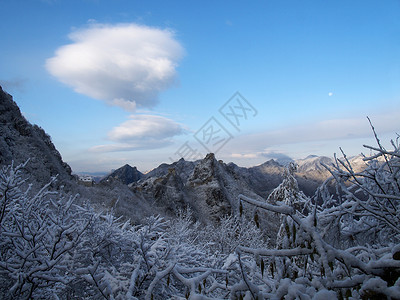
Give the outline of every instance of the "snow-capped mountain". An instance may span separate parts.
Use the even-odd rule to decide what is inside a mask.
[[[332,164],[334,159],[324,156],[309,155],[309,156],[303,159],[300,159],[296,160],[298,167],[297,171],[300,173],[306,173],[314,171],[318,172],[322,175],[326,171],[327,171],[323,164],[328,165]]]
[[[334,159],[329,157],[322,156],[311,155],[303,159],[299,159],[295,161],[298,166],[297,171],[297,175],[304,178],[309,179],[320,181],[327,178],[331,175],[325,166],[331,167],[335,163]],[[358,172],[364,170],[368,164],[363,160],[363,156],[361,154],[359,155],[347,158],[352,167],[354,171]],[[345,162],[345,159],[343,157],[338,159],[342,160],[341,161]]]

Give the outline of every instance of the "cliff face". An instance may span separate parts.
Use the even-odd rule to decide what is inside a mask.
[[[71,169],[67,163],[63,162],[60,154],[55,147],[51,140],[50,136],[41,128],[28,122],[21,113],[17,105],[13,100],[12,96],[7,93],[0,87],[0,166],[11,164],[12,160],[16,164],[25,163],[29,158],[29,162],[26,167],[27,171],[36,182],[41,184],[46,183],[54,176],[59,175],[59,181],[65,181],[71,179]]]

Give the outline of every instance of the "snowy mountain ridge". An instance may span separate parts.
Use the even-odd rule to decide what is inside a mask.
[[[70,167],[62,161],[61,156],[52,143],[50,138],[42,129],[35,125],[31,125],[22,115],[18,107],[11,96],[1,90],[0,97],[0,165],[9,165],[13,159],[16,164],[25,162],[29,158],[28,171],[39,184],[47,184],[51,177],[58,175],[59,182],[64,185],[68,184],[70,193],[78,193],[84,198],[89,199],[95,205],[103,209],[113,207],[115,213],[131,218],[133,222],[139,222],[145,216],[152,214],[175,216],[179,210],[188,207],[192,209],[196,217],[206,222],[211,221],[218,221],[223,215],[237,214],[238,208],[238,196],[241,194],[261,200],[266,199],[273,189],[277,187],[282,181],[285,167],[274,160],[270,160],[260,165],[249,168],[240,167],[233,163],[225,163],[216,159],[215,154],[208,154],[204,159],[193,162],[182,159],[171,164],[163,164],[145,174],[127,164],[108,175],[100,183],[90,187],[78,186],[72,176]],[[305,159],[297,161],[300,170],[296,175],[299,187],[306,195],[311,196],[319,185],[330,174],[320,165],[321,161],[328,164],[332,161],[328,158],[311,156]]]
[[[266,199],[272,190],[282,183],[285,167],[274,160],[270,160],[260,165],[248,168],[238,166],[231,162],[227,164],[220,160],[217,160],[214,154],[208,153],[205,158],[197,161],[186,161],[182,158],[178,161],[171,164],[165,163],[145,174],[138,180],[133,181],[129,185],[132,191],[140,197],[158,204],[166,208],[170,205],[176,208],[181,208],[192,203],[205,203],[200,198],[207,198],[210,205],[219,205],[221,210],[227,212],[227,208],[237,209],[234,198],[240,194],[247,193]],[[296,178],[300,188],[307,196],[312,196],[318,187],[331,173],[321,164],[332,165],[333,159],[327,157],[311,156],[304,159],[296,160],[298,167]],[[361,169],[365,163],[358,157],[354,157],[357,164],[355,168]],[[198,199],[193,202],[190,198]],[[200,210],[196,207],[195,211]]]

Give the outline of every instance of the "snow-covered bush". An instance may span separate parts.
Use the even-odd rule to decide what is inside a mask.
[[[283,220],[277,249],[238,247],[238,255],[252,254],[257,264],[242,263],[244,271],[242,275],[247,295],[260,299],[294,299],[329,298],[400,299],[400,293],[400,167],[400,151],[398,143],[392,142],[393,150],[387,151],[376,137],[378,147],[364,146],[376,153],[364,159],[367,168],[360,172],[355,172],[345,155],[343,159],[336,158],[336,165],[327,166],[333,176],[320,187],[314,201],[314,207],[309,209],[307,214],[302,212],[291,200],[267,203],[240,196],[241,201],[261,209],[281,214]],[[332,182],[336,185],[336,193],[332,194],[327,191]],[[271,194],[281,195],[290,194],[275,191]]]
[[[201,240],[206,247],[206,250],[211,254],[218,255],[223,258],[225,258],[232,253],[234,253],[238,246],[257,247],[264,247],[268,244],[262,232],[253,221],[250,221],[242,216],[227,215],[220,218],[219,224],[210,224],[202,228],[198,233]]]
[[[169,222],[158,216],[150,217],[143,221],[142,225],[132,226],[127,222],[123,223],[111,214],[103,215],[93,213],[91,222],[86,231],[81,244],[74,256],[74,267],[75,279],[62,296],[71,295],[77,298],[100,299],[162,299],[173,296],[182,297],[208,292],[206,286],[215,279],[209,279],[212,275],[226,272],[213,268],[205,253],[189,242],[188,234],[185,238],[186,225],[181,222],[172,226]]]
[[[275,189],[265,202],[240,195],[239,211],[244,215],[222,217],[218,225],[205,225],[194,221],[189,211],[183,211],[176,219],[168,221],[158,216],[147,218],[139,225],[133,225],[109,213],[98,213],[88,205],[77,205],[76,197],[65,196],[62,191],[54,192],[50,190],[53,180],[34,195],[22,174],[23,165],[3,167],[0,171],[0,299],[167,299],[333,299],[337,298],[400,299],[400,151],[398,143],[392,142],[393,150],[385,150],[377,139],[378,147],[365,146],[376,153],[364,159],[367,168],[356,173],[346,157],[335,160],[335,164],[327,167],[333,175],[319,189],[314,199],[310,200],[299,190],[294,176],[295,166],[289,165],[282,184]],[[259,227],[264,210],[280,215],[280,228],[274,248],[264,239],[265,235]],[[243,209],[255,211],[254,221],[246,220]],[[330,193],[333,183],[336,187],[336,193]]]
[[[297,171],[297,165],[291,161],[285,169],[284,177],[281,184],[271,192],[267,199],[267,203],[278,205],[285,205],[293,208],[299,215],[303,217],[308,214],[311,209],[310,203],[311,199],[309,198],[299,189],[297,181],[293,174]],[[280,227],[277,235],[276,242],[277,248],[282,248],[293,247],[294,238],[292,238],[295,234],[295,225],[290,217],[286,215],[280,215]]]
[[[9,299],[161,299],[174,296],[182,298],[211,294],[221,295],[216,286],[225,279],[227,271],[212,267],[215,259],[210,259],[189,237],[194,236],[193,231],[185,235],[186,229],[185,221],[172,225],[161,217],[149,217],[141,225],[133,226],[128,222],[123,222],[109,213],[97,213],[89,205],[85,206],[73,204],[77,197],[66,197],[60,192],[52,192],[50,187],[55,179],[33,195],[28,184],[22,175],[24,164],[16,167],[12,165],[0,169],[0,299]]]
[[[48,291],[47,297],[57,291],[61,286],[65,286],[73,278],[68,267],[70,260],[70,254],[79,244],[83,233],[88,225],[89,221],[78,217],[77,213],[73,207],[74,197],[62,198],[55,192],[50,192],[49,187],[52,182],[43,187],[36,195],[30,195],[30,186],[24,189],[23,186],[25,182],[21,173],[24,165],[15,166],[11,165],[0,170],[0,271],[2,282],[0,294],[4,298],[44,298]]]
[[[239,224],[240,222],[237,217],[227,216],[222,218],[219,225],[206,225],[194,220],[192,213],[190,209],[186,209],[178,212],[178,216],[170,222],[167,235],[169,240],[175,247],[175,251],[181,258],[180,267],[176,269],[183,273],[172,272],[170,277],[170,281],[175,283],[175,288],[183,285],[185,292],[183,295],[179,290],[174,294],[185,298],[196,299],[197,296],[200,299],[218,299],[225,298],[229,291],[229,287],[235,279],[237,271],[236,267],[232,265],[235,260],[233,253],[236,246],[240,244],[239,239],[246,240],[257,241],[250,245],[262,245],[263,239],[256,239],[261,236],[260,231],[249,231],[245,235]],[[246,223],[246,228],[252,226]],[[251,225],[256,228],[254,224]]]

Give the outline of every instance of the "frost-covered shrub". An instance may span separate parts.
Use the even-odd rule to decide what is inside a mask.
[[[0,169],[0,299],[163,299],[174,296],[181,297],[200,295],[222,295],[215,285],[224,279],[228,271],[213,267],[216,261],[210,257],[192,240],[193,231],[188,231],[184,221],[171,224],[158,216],[147,218],[141,225],[133,226],[128,222],[123,222],[109,213],[97,213],[89,205],[81,206],[73,204],[76,197],[64,197],[61,192],[51,192],[50,187],[52,182],[45,186],[36,194],[32,195],[30,188],[22,174],[23,165],[15,167],[11,165]]]
[[[400,152],[398,144],[392,142],[394,150],[386,151],[377,139],[378,147],[368,147],[377,153],[365,159],[367,169],[355,173],[346,157],[336,160],[335,165],[327,166],[333,175],[321,187],[313,201],[300,192],[293,174],[295,167],[290,165],[281,185],[274,190],[265,202],[240,196],[239,212],[252,206],[255,213],[253,221],[246,220],[244,216],[222,216],[218,225],[207,226],[194,221],[189,210],[182,212],[178,218],[168,221],[158,216],[147,218],[139,225],[133,225],[109,213],[98,213],[88,206],[74,204],[76,197],[67,197],[61,192],[51,192],[51,182],[34,195],[20,173],[24,165],[4,167],[0,172],[0,298],[5,299],[166,299],[309,299],[360,298],[369,299],[400,298],[400,209]],[[275,248],[262,238],[266,235],[258,227],[263,210],[280,215],[281,224]],[[332,182],[336,185],[336,194],[329,193]]]
[[[381,146],[379,148],[364,146],[378,152],[372,156],[363,158],[367,165],[365,170],[361,172],[355,172],[346,157],[342,159],[336,159],[335,165],[328,167],[332,174],[331,178],[327,180],[321,188],[321,194],[324,202],[321,208],[324,212],[323,219],[327,226],[324,234],[339,237],[338,245],[342,247],[354,245],[363,245],[372,244],[386,246],[395,243],[400,243],[400,151],[398,146],[392,142],[394,151],[387,151]],[[327,195],[325,191],[330,181],[335,181],[337,188],[336,195]]]
[[[229,293],[230,288],[236,283],[240,281],[240,275],[238,261],[235,252],[236,247],[240,245],[257,246],[265,246],[266,244],[261,232],[254,223],[235,216],[225,216],[221,218],[219,224],[212,224],[206,225],[194,220],[190,208],[179,212],[177,218],[171,221],[168,231],[169,238],[180,244],[180,248],[187,258],[185,266],[186,277],[189,273],[192,277],[185,280],[187,293],[180,295],[196,299],[195,297],[209,297],[207,299],[217,299],[226,298]],[[184,279],[179,274],[178,278]]]
[[[285,169],[284,177],[282,182],[278,187],[273,190],[267,199],[267,203],[278,205],[285,205],[291,207],[296,211],[298,215],[303,217],[308,214],[311,209],[310,202],[312,201],[299,189],[297,181],[293,174],[297,171],[297,165],[291,161]],[[296,227],[292,220],[289,216],[280,214],[280,227],[277,235],[276,242],[277,248],[282,248],[295,247],[295,241],[294,239]]]
[[[255,263],[243,261],[242,276],[246,294],[254,298],[317,299],[328,298],[400,299],[400,184],[400,151],[398,143],[392,141],[393,151],[387,151],[377,138],[378,147],[364,146],[377,153],[365,158],[366,168],[360,172],[355,172],[346,157],[336,160],[335,164],[327,167],[333,176],[320,187],[314,201],[314,205],[306,215],[289,199],[271,204],[240,196],[241,201],[261,209],[271,211],[282,215],[283,221],[280,233],[280,241],[275,249],[238,247],[238,255],[253,255]],[[330,194],[327,187],[333,182],[336,186],[336,194]],[[275,191],[271,194],[286,195],[292,194]]]
[[[253,221],[250,221],[243,217],[230,215],[222,216],[218,224],[213,224],[203,227],[203,229],[198,232],[200,238],[206,246],[206,250],[211,254],[218,255],[224,258],[235,251],[238,246],[257,247],[264,247],[268,244],[262,232]]]
[[[73,277],[68,267],[70,263],[71,253],[77,246],[87,225],[88,221],[79,217],[73,206],[74,197],[65,198],[61,197],[55,192],[50,192],[49,187],[52,182],[46,185],[36,194],[30,196],[30,186],[24,190],[23,186],[25,182],[21,174],[24,165],[15,166],[11,165],[1,169],[0,174],[0,275],[3,281],[0,289],[2,298],[38,298],[53,294],[61,287],[66,285]]]

